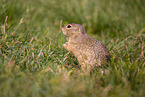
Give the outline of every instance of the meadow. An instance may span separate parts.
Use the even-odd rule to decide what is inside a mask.
[[[0,70],[0,97],[109,97],[144,97],[145,95],[145,6],[145,0],[0,0]],[[77,23],[83,25],[90,36],[101,41],[106,45],[110,52],[111,58],[111,62],[109,67],[99,69],[99,67],[90,74],[84,74],[78,67],[78,63],[75,57],[62,47],[63,43],[67,42],[67,37],[63,35],[60,26],[64,26],[69,23]],[[101,72],[102,69],[104,73]]]

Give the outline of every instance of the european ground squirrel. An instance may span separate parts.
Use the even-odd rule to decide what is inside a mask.
[[[82,69],[85,69],[87,67],[100,65],[101,66],[102,64],[106,64],[108,63],[107,60],[110,59],[110,55],[108,50],[106,46],[100,41],[92,38],[93,37],[88,36],[83,26],[82,26],[78,24],[72,23],[62,28],[63,34],[69,37],[68,43],[67,41],[64,45],[63,43],[63,47],[72,53],[73,53],[73,54],[77,59],[79,63],[80,64]]]

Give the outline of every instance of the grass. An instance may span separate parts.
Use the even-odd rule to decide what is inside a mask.
[[[105,97],[109,96],[120,97],[137,97],[135,96],[143,97],[145,94],[145,24],[145,7],[144,9],[145,1],[143,0],[108,0],[110,1],[104,0],[68,0],[51,0],[53,1],[45,0],[0,0],[0,29],[1,27],[0,34],[0,97],[54,97],[81,97],[98,97],[102,96]],[[63,20],[62,26],[63,26],[69,23],[78,23],[82,25],[86,28],[87,33],[94,38],[99,40],[103,42],[108,48],[110,52],[111,56],[111,63],[109,67],[101,70],[106,71],[102,74],[99,68],[90,75],[83,74],[82,71],[77,69],[76,67],[78,63],[74,56],[68,53],[62,46],[67,39],[62,33],[60,29],[60,21]]]

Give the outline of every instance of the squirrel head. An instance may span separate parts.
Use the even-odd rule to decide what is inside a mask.
[[[62,28],[63,34],[69,37],[76,37],[86,34],[86,32],[83,26],[82,26],[78,24],[72,23],[70,24],[69,24]]]

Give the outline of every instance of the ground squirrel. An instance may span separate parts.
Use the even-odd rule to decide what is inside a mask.
[[[100,41],[92,38],[93,37],[88,36],[83,26],[82,26],[78,24],[72,23],[62,28],[63,34],[69,37],[68,43],[67,41],[64,45],[63,43],[63,47],[72,53],[73,53],[73,54],[77,59],[79,63],[83,69],[89,66],[95,66],[99,65],[101,66],[102,64],[106,64],[108,59],[110,59],[110,55],[108,50],[106,46]]]

